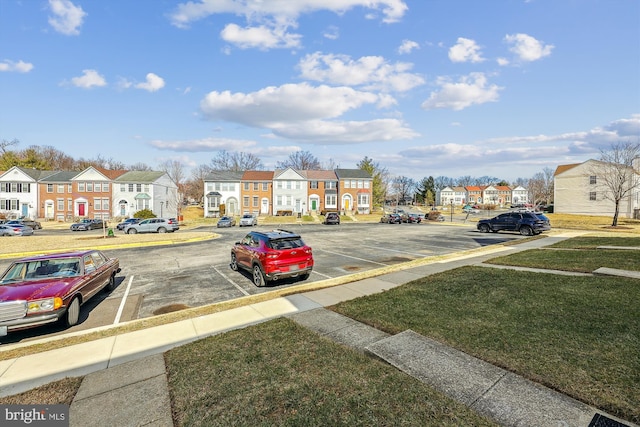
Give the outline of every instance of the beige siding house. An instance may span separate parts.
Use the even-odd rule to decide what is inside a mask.
[[[606,216],[613,216],[615,209],[615,205],[613,201],[606,197],[608,190],[603,184],[603,171],[599,166],[602,162],[595,160],[589,160],[583,163],[563,165],[558,166],[554,174],[554,213],[562,213]],[[637,213],[640,206],[640,188],[636,187],[629,196],[621,200],[619,216],[625,218],[633,218]],[[632,175],[629,181],[638,182],[639,177],[636,163],[636,169],[628,171]]]

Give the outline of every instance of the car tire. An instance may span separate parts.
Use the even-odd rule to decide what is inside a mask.
[[[79,320],[80,312],[80,302],[78,297],[74,297],[67,309],[64,315],[64,325],[67,327],[71,327],[77,324]]]
[[[520,234],[526,236],[531,236],[534,234],[532,228],[528,226],[524,226],[520,228]]]
[[[127,230],[127,234],[137,234],[137,229],[133,228],[131,228]]]
[[[236,255],[233,253],[232,252],[231,257],[230,268],[234,271],[238,271],[238,267]]]
[[[481,224],[478,228],[481,232],[486,233],[488,233],[490,231],[490,227],[486,224]]]
[[[264,287],[266,284],[266,279],[261,267],[257,264],[256,263],[253,267],[252,271],[253,281],[256,287]]]
[[[106,284],[105,290],[109,293],[113,291],[115,289],[116,285],[115,278],[115,274],[112,274],[109,279],[107,286]]]
[[[310,276],[310,273],[306,273],[300,276],[300,280],[303,281],[307,280]]]
[[[159,227],[157,231],[159,233],[166,233],[167,231],[167,229],[163,227]]]

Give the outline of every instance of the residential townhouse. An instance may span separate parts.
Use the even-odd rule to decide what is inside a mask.
[[[436,204],[441,206],[446,205],[453,204],[457,206],[468,204],[490,204],[503,206],[515,203],[526,203],[529,199],[527,190],[520,186],[513,188],[506,186],[490,185],[486,186],[446,187],[436,192]]]
[[[211,171],[204,179],[204,217],[217,217],[223,214],[228,215],[239,215],[242,209],[240,201],[241,197],[240,191],[242,178],[244,171]]]
[[[178,189],[164,172],[149,172],[141,173],[90,167],[82,171],[40,171],[26,168],[14,167],[0,175],[0,212],[9,217],[24,217],[71,222],[81,218],[94,218],[107,220],[113,217],[131,216],[141,208],[149,208],[158,216],[176,216],[178,209]],[[121,176],[130,173],[124,180],[116,182]]]
[[[215,171],[207,175],[204,180],[205,196],[205,217],[219,215],[219,209],[212,205],[216,199],[222,205],[233,199],[241,200],[240,211],[231,212],[227,209],[228,214],[250,213],[258,215],[283,215],[306,214],[310,212],[321,213],[328,211],[341,211],[353,213],[371,213],[372,177],[366,171],[346,169],[305,171],[289,169],[274,171],[251,171],[239,172]],[[237,194],[224,193],[221,188],[233,189],[236,183],[239,190]]]
[[[605,181],[603,177],[607,172],[600,161],[591,159],[582,163],[559,165],[554,172],[554,213],[564,213],[603,216],[613,216],[615,209],[615,203],[605,195],[611,191],[604,183]],[[628,168],[628,181],[630,188],[628,195],[622,199],[619,206],[619,217],[628,218],[640,218],[640,157],[634,161],[633,168]]]
[[[272,206],[271,196],[273,189],[273,182],[274,172],[270,171],[245,171],[242,176],[241,183],[242,213],[249,213],[256,216],[263,215],[267,215],[271,212]]]
[[[346,213],[368,214],[371,212],[372,196],[372,184],[373,180],[371,175],[367,171],[360,169],[335,169],[335,173],[338,179],[339,187],[339,204],[338,209]]]
[[[141,210],[148,209],[155,213],[158,217],[177,218],[181,201],[179,195],[177,187],[170,178],[167,173],[158,171],[127,171],[113,180],[113,189],[112,194],[113,206],[112,215],[116,217],[133,217],[135,213]]]
[[[6,216],[12,218],[26,217],[32,219],[38,219],[40,210],[40,199],[38,189],[38,181],[54,173],[53,171],[44,171],[28,168],[14,166],[8,170],[0,173],[0,212]]]
[[[308,181],[308,210],[314,213],[321,214],[330,211],[338,211],[338,178],[333,170],[309,170],[304,171]]]
[[[287,169],[273,172],[273,193],[272,198],[273,206],[271,215],[303,214],[308,212],[306,203],[307,199],[307,179],[303,171],[298,171],[288,167]]]

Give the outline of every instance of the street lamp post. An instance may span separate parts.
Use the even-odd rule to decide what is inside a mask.
[[[164,216],[163,215],[163,206],[164,202],[162,200],[160,203],[160,217]]]
[[[450,199],[450,222],[452,222],[453,218],[453,199]]]

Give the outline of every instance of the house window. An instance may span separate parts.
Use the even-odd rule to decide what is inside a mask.
[[[98,198],[94,199],[94,210],[102,210],[102,204],[101,202],[102,200]]]
[[[292,182],[290,181],[286,181],[286,189],[291,189],[292,187]]]
[[[325,189],[335,189],[337,188],[336,183],[335,181],[326,181],[325,184]]]
[[[69,211],[73,211],[73,199],[69,198],[68,200],[67,198],[67,210]]]
[[[589,180],[590,185],[595,185],[597,182],[596,176],[591,176],[590,175]]]
[[[326,195],[325,198],[325,206],[328,207],[334,207],[338,204],[336,203],[337,199],[336,195]]]
[[[128,192],[133,193],[135,189],[134,185],[135,184],[131,183],[129,184],[128,185]]]
[[[70,182],[67,186],[67,191],[68,193],[72,193],[73,192],[72,189],[72,185]]]
[[[109,192],[109,183],[102,183],[102,192]]]
[[[57,199],[57,205],[56,207],[57,211],[64,211],[64,199]]]
[[[47,193],[53,193],[54,185],[52,184],[47,184]]]
[[[243,199],[243,206],[245,207],[249,207],[249,198],[248,196],[244,196]]]
[[[245,182],[244,185],[244,189],[245,191],[249,191],[250,187],[250,183],[249,182]]]
[[[278,206],[282,206],[282,197],[281,195],[277,195],[276,198],[276,203]]]
[[[310,188],[313,189],[318,189],[318,181],[310,181]]]
[[[366,189],[370,188],[370,181],[366,180],[368,181],[364,181],[364,188]]]
[[[259,184],[258,182],[254,182],[253,185],[253,189],[254,191],[258,191],[259,189]],[[255,205],[253,206],[258,206],[256,205]]]
[[[215,183],[215,191],[221,191],[221,183]]]
[[[344,183],[344,187],[345,189],[350,188],[350,182],[349,180],[345,180]]]
[[[142,184],[136,184],[136,192],[138,193],[142,192]]]
[[[258,196],[254,196],[253,199],[253,207],[258,207],[258,203],[259,199]]]
[[[121,182],[120,187],[120,192],[124,192],[122,193],[126,192],[126,184],[122,184]]]
[[[86,191],[89,192],[93,192],[93,183],[91,182],[87,182],[86,185]]]
[[[262,185],[262,191],[268,191],[268,182],[263,182]]]
[[[589,199],[590,201],[594,201],[598,200],[596,198],[596,192],[590,192],[589,195]]]
[[[58,184],[57,187],[57,193],[64,193],[65,189],[65,188],[64,184]]]
[[[358,195],[358,205],[369,205],[369,195],[367,194],[362,194]]]

